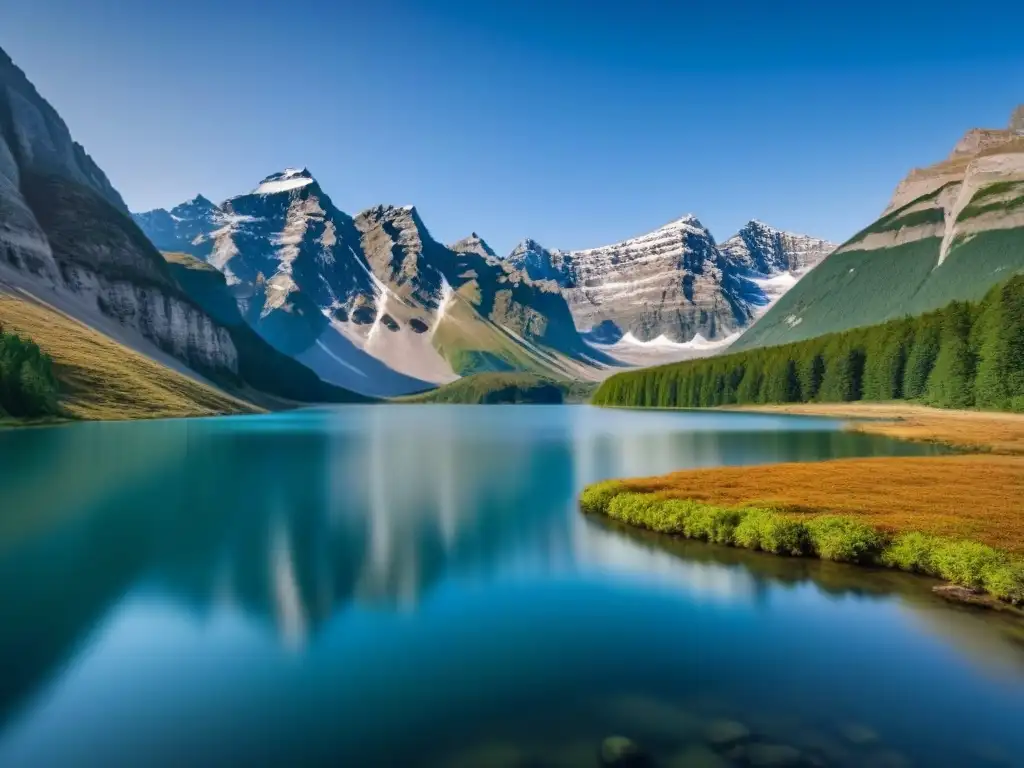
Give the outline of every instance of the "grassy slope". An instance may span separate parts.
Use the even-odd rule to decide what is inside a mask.
[[[480,404],[513,403],[547,403],[582,402],[597,385],[584,382],[572,382],[520,372],[502,372],[498,373],[480,373],[468,376],[429,392],[401,399],[402,402]]]
[[[765,506],[798,516],[832,514],[852,516],[879,528],[895,531],[919,531],[929,534],[974,540],[1024,555],[1024,520],[1019,503],[1024,497],[1024,456],[971,456],[869,458],[745,467],[726,467],[678,472],[663,476],[625,481],[628,490],[684,498],[726,507]]]
[[[551,376],[558,370],[556,365],[478,313],[472,304],[472,298],[457,294],[449,305],[443,320],[438,326],[433,337],[433,345],[459,375],[465,376],[482,373],[509,372],[523,372]]]
[[[897,317],[921,314],[956,300],[978,300],[996,283],[1024,270],[1024,228],[983,232],[954,244],[944,262],[938,266],[941,238],[934,237],[898,246],[870,251],[853,251],[833,254],[809,273],[731,347],[730,352],[797,341],[855,327],[880,323]],[[938,214],[928,210],[906,214],[900,212],[926,198],[921,198],[875,223],[854,237],[851,242],[873,232],[891,231],[914,219],[913,223],[922,223],[936,218]],[[791,326],[790,318],[800,318],[799,324]],[[1001,207],[1010,207],[1010,202],[1002,202]]]
[[[220,414],[251,413],[258,410],[253,406],[164,366],[45,305],[13,294],[0,294],[0,324],[37,343],[52,358],[62,387],[62,406],[74,417],[89,419],[129,419],[198,416]]]

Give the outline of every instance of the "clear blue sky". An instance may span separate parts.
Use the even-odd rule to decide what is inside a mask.
[[[286,166],[308,165],[337,205],[352,214],[375,203],[416,204],[435,238],[448,242],[476,230],[502,253],[528,235],[553,248],[596,246],[640,233],[687,212],[695,212],[721,241],[750,218],[840,241],[874,218],[908,168],[943,158],[962,132],[972,126],[1004,127],[1012,107],[1024,97],[1024,3],[977,6],[964,2],[684,2],[532,0],[166,0],[4,0],[0,5],[0,43],[50,101],[135,210],[172,205],[201,192],[216,201],[249,190],[264,176]]]

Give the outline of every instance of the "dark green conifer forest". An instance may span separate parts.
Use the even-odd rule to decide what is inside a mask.
[[[1019,275],[993,288],[979,303],[954,302],[937,311],[785,345],[754,350],[618,374],[603,382],[591,401],[599,405],[662,407],[711,407],[732,404],[912,400],[939,407],[1024,411],[1024,275]]]
[[[58,383],[52,368],[52,361],[36,344],[22,339],[15,334],[6,332],[0,326],[0,417],[35,418],[59,414],[58,395]]]

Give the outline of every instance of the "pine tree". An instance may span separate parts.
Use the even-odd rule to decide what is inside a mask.
[[[939,353],[942,319],[942,313],[933,313],[917,319],[905,367],[903,391],[903,397],[907,399],[918,399],[924,397],[927,391],[928,379]]]
[[[986,305],[975,327],[975,344],[979,352],[975,385],[976,405],[985,408],[1024,411],[1024,276],[1019,276],[1005,284],[994,289],[986,299]]]
[[[929,403],[942,407],[957,408],[971,407],[974,403],[974,386],[975,356],[970,344],[972,314],[967,304],[955,303],[944,312],[939,352],[928,380],[926,398]]]

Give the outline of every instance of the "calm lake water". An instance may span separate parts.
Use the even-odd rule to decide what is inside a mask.
[[[1024,631],[998,616],[948,607],[930,594],[930,582],[899,574],[781,558],[687,542],[667,544],[581,517],[574,497],[589,481],[690,467],[929,452],[928,448],[839,431],[832,421],[752,414],[608,411],[581,406],[363,406],[239,418],[72,426],[0,432],[0,766],[330,765],[335,766],[594,766],[601,739],[618,733],[635,739],[664,766],[713,765],[783,754],[706,743],[726,719],[740,722],[756,741],[792,746],[806,765],[1024,765]]]

